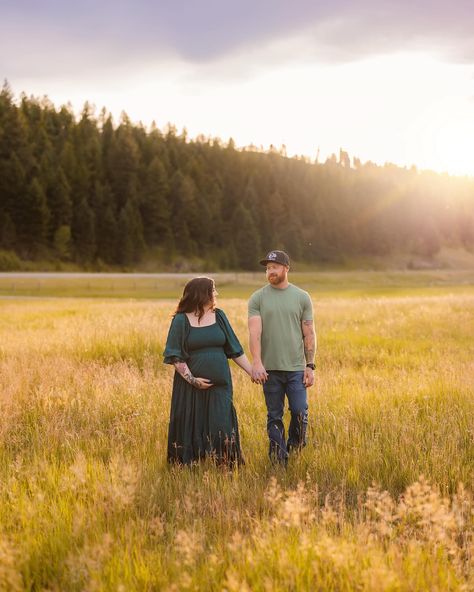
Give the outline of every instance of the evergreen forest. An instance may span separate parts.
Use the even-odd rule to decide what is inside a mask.
[[[6,82],[0,94],[0,250],[15,260],[68,262],[84,268],[132,268],[152,253],[164,265],[195,258],[214,269],[253,269],[259,257],[272,248],[284,248],[294,260],[309,263],[336,263],[356,257],[384,257],[396,253],[409,253],[430,259],[444,246],[474,251],[474,179],[390,165],[380,166],[351,157],[342,150],[321,164],[306,157],[287,157],[283,149],[236,148],[233,142],[204,136],[191,139],[168,124],[165,130],[132,123],[124,113],[117,123],[104,108],[98,115],[87,102],[78,116],[70,105],[57,108],[47,98],[15,97]]]

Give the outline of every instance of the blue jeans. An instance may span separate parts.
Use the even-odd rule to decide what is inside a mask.
[[[268,380],[264,383],[263,387],[267,409],[267,431],[269,438],[269,455],[272,460],[286,463],[289,449],[299,449],[306,445],[306,435],[308,420],[308,409],[306,388],[303,382],[304,371],[268,371]],[[291,418],[288,433],[288,443],[285,439],[285,430],[283,421],[285,393],[288,399]]]

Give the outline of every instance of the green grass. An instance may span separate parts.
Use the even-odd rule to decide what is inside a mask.
[[[314,294],[318,298],[331,298],[343,296],[348,298],[417,295],[474,294],[474,270],[434,270],[430,271],[392,271],[290,272],[291,281]],[[189,274],[137,275],[130,274],[104,275],[90,274],[77,277],[58,274],[40,277],[26,274],[19,276],[4,274],[0,275],[0,295],[12,297],[74,297],[128,299],[175,299],[181,292],[187,280],[200,274]],[[224,298],[248,298],[252,292],[265,284],[265,276],[263,271],[249,273],[222,273],[208,274],[215,278],[220,295]]]
[[[206,463],[193,468],[168,467],[165,459],[172,370],[161,363],[161,354],[179,288],[171,300],[80,299],[0,300],[0,590],[237,590],[404,591],[447,590],[466,591],[474,588],[474,429],[474,294],[460,276],[435,276],[440,285],[424,285],[432,275],[393,277],[393,286],[382,287],[380,275],[356,273],[339,277],[318,275],[314,297],[319,345],[316,386],[309,391],[310,423],[308,447],[283,470],[271,466],[266,456],[265,409],[261,388],[251,383],[236,366],[232,366],[235,400],[247,465],[230,473]],[[240,287],[228,285],[230,296],[219,301],[246,346],[246,301],[238,297]],[[342,288],[359,283],[363,298]],[[370,289],[385,290],[384,295],[370,296]]]

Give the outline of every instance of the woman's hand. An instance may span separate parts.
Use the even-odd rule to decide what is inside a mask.
[[[194,377],[186,363],[182,361],[176,361],[174,364],[176,371],[190,384],[194,387],[202,390],[206,390],[213,386],[209,379]]]
[[[206,390],[213,386],[213,382],[212,384],[209,379],[194,377],[191,378],[190,384],[196,388],[200,389],[201,390]]]

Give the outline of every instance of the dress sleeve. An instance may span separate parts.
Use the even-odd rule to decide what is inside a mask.
[[[226,342],[224,345],[224,351],[228,359],[229,358],[237,358],[241,356],[244,352],[242,347],[225,314],[222,310],[216,308],[216,318],[218,323],[220,327],[223,331],[226,337]]]
[[[189,357],[186,344],[188,331],[186,321],[185,315],[178,312],[172,320],[169,330],[164,352],[164,363],[172,364],[178,361],[186,361]]]

